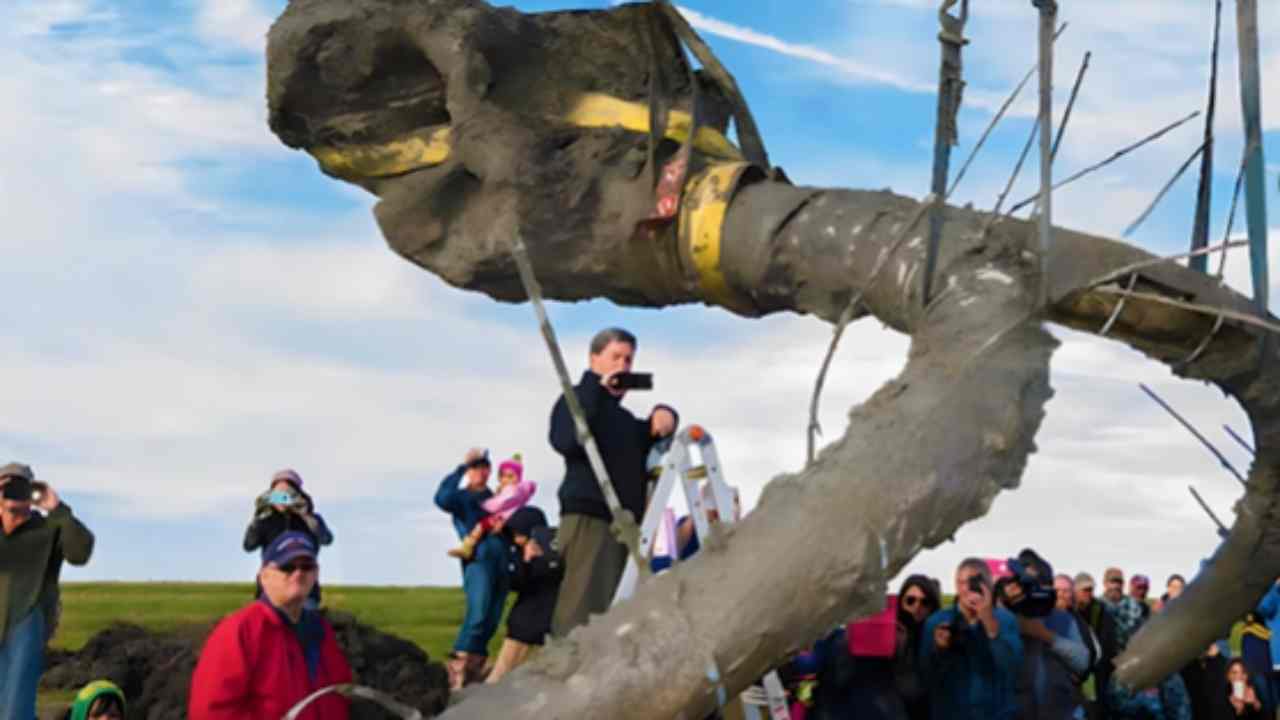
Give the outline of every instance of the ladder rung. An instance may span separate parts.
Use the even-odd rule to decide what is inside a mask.
[[[690,468],[687,472],[687,476],[692,479],[701,479],[707,477],[708,473],[707,467],[703,465]]]

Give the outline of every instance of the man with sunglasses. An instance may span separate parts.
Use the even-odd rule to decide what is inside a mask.
[[[337,643],[333,629],[316,611],[305,607],[306,600],[318,578],[316,541],[303,532],[289,531],[276,538],[264,549],[259,577],[263,593],[255,602],[222,620],[205,643],[192,678],[188,712],[188,720],[278,720],[311,693],[331,685],[352,682],[352,670]],[[313,701],[298,717],[302,720],[347,720],[348,706],[347,700],[331,693]]]
[[[10,462],[0,468],[0,579],[0,720],[29,720],[36,715],[36,692],[44,661],[44,648],[51,634],[59,602],[59,578],[63,560],[75,565],[85,565],[93,552],[94,538],[91,532],[78,520],[52,487],[37,482],[30,466]]]

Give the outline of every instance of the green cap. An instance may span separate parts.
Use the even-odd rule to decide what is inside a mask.
[[[90,682],[77,695],[71,709],[71,720],[87,720],[89,711],[95,701],[104,696],[113,696],[118,699],[123,714],[125,707],[125,696],[122,690],[112,682],[105,680]]]

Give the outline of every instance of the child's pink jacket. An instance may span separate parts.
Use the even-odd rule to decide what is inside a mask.
[[[491,514],[499,516],[504,522],[517,510],[526,505],[536,491],[536,483],[532,481],[521,481],[515,484],[504,487],[495,495],[482,503],[482,507]]]

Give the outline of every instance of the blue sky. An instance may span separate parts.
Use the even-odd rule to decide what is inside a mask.
[[[15,0],[2,7],[0,142],[9,154],[0,170],[5,331],[12,344],[0,359],[0,458],[26,460],[55,485],[101,538],[94,562],[68,579],[245,579],[256,563],[238,547],[252,499],[277,467],[298,467],[338,537],[324,558],[326,582],[455,584],[458,568],[444,556],[452,531],[430,500],[437,483],[471,444],[524,453],[542,506],[555,514],[559,464],[543,439],[556,385],[529,310],[453,289],[388,252],[371,217],[372,197],[321,175],[309,157],[279,145],[266,129],[262,54],[265,29],[284,2],[197,0],[174,3]],[[1148,381],[1205,426],[1244,468],[1248,466],[1216,428],[1225,421],[1246,428],[1238,411],[1211,389],[1182,382],[1123,348],[1062,331],[1065,345],[1054,360],[1055,397],[1021,490],[1000,496],[989,516],[963,529],[955,542],[921,555],[914,567],[944,576],[963,554],[1009,554],[1033,544],[1064,569],[1094,571],[1113,563],[1159,575],[1188,570],[1213,547],[1213,532],[1185,492],[1194,482],[1226,517],[1238,490],[1210,457],[1139,394],[1136,381]],[[796,14],[793,3],[692,0],[681,6],[735,74],[750,101],[773,157],[799,184],[875,188],[922,196],[928,185],[937,70],[936,3],[932,0],[818,0]],[[815,319],[789,316],[747,321],[704,306],[645,311],[594,302],[551,307],[572,367],[582,368],[589,333],[606,324],[627,324],[641,336],[639,364],[657,374],[660,396],[717,434],[726,466],[750,505],[771,476],[800,467],[808,392],[831,329]],[[1055,171],[1062,176],[1203,105],[1211,3],[1158,0],[1117,3],[1082,0],[1063,10],[1071,26],[1058,44],[1058,106],[1086,49],[1094,59]],[[1055,196],[1055,220],[1064,226],[1117,236],[1201,139],[1197,122]],[[1026,2],[975,7],[965,54],[967,87],[957,167],[1007,92],[1034,61],[1035,16]],[[822,403],[829,438],[839,437],[847,410],[901,368],[906,340],[864,322],[850,331]],[[1028,90],[990,140],[954,199],[990,208],[1031,127],[1035,95]],[[1226,13],[1212,235],[1220,238],[1241,143],[1232,13]],[[1264,120],[1273,229],[1280,205],[1274,190],[1280,154],[1280,8],[1264,7]],[[1132,240],[1155,252],[1177,253],[1187,244],[1196,178],[1189,173]],[[1248,289],[1244,253],[1235,253],[1227,279]],[[609,3],[516,2],[526,12]],[[1032,160],[1014,196],[1034,191]]]

